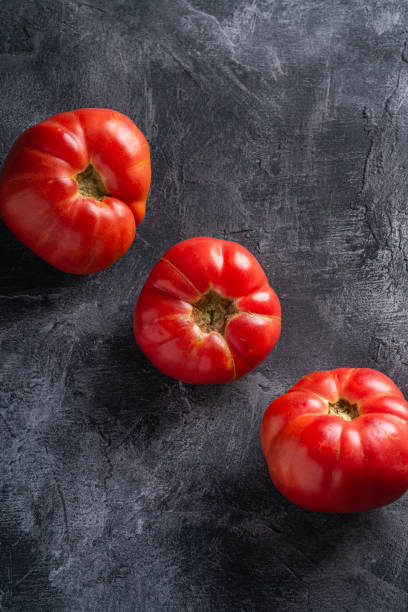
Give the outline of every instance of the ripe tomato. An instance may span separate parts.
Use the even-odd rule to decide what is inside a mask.
[[[236,243],[207,237],[197,237],[178,243],[169,250],[154,267],[141,293],[135,309],[134,320],[134,333],[140,348],[156,367],[167,375],[188,383],[203,384],[228,382],[244,375],[262,362],[277,342],[281,327],[281,311],[278,297],[268,283],[266,276],[256,259],[243,247]]]
[[[401,392],[387,376],[373,369],[340,368],[335,370],[314,372],[302,378],[286,393],[271,403],[263,418],[261,428],[261,442],[272,480],[280,492],[291,501],[307,509],[328,512],[356,512],[386,505],[400,497],[408,489],[408,405]]]
[[[134,239],[136,226],[143,220],[151,176],[149,148],[144,136],[129,118],[114,110],[85,108],[52,116],[25,131],[14,144],[4,164],[0,180],[0,212],[11,231],[27,246],[42,258],[62,271],[81,274],[96,272],[109,266],[126,252]]]

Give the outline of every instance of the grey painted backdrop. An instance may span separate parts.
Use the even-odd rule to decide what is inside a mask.
[[[356,610],[407,610],[407,497],[385,509],[349,516],[311,514],[290,504],[275,491],[267,474],[258,439],[259,423],[268,404],[308,371],[348,365],[378,367],[408,392],[408,210],[408,5],[405,1],[322,0],[88,0],[1,0],[0,5],[0,160],[22,130],[54,113],[82,106],[112,107],[129,115],[143,130],[151,144],[153,177],[147,216],[130,251],[111,268],[92,277],[63,275],[35,257],[0,224],[0,309],[1,336],[0,609],[15,612],[251,611]],[[134,343],[131,326],[133,306],[152,265],[176,241],[200,234],[240,241],[258,257],[283,304],[283,332],[277,347],[261,367],[245,378],[225,386],[195,388],[164,377],[151,366]]]

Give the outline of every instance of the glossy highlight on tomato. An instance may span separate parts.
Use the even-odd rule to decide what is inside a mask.
[[[273,483],[283,495],[303,508],[325,512],[357,512],[382,506],[397,500],[408,488],[408,405],[398,387],[385,375],[375,370],[366,368],[341,368],[329,371],[317,371],[302,378],[286,393],[271,403],[264,415],[261,426],[261,443]]]
[[[222,383],[232,381],[246,374],[264,360],[278,340],[281,328],[281,311],[279,299],[268,283],[266,276],[260,265],[251,253],[237,243],[206,237],[196,237],[176,244],[160,260],[153,269],[139,297],[134,314],[134,331],[136,340],[143,352],[158,369],[169,376],[188,383],[199,384]]]
[[[96,108],[84,108],[55,115],[28,129],[15,142],[5,161],[0,178],[0,212],[11,231],[29,248],[46,261],[64,272],[82,274],[93,273],[108,267],[126,252],[134,239],[136,227],[144,217],[151,176],[149,146],[143,134],[129,118],[115,110]]]

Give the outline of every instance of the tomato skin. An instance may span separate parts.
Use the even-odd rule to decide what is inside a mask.
[[[273,348],[279,338],[281,326],[281,311],[279,299],[268,283],[266,276],[256,259],[243,247],[237,243],[206,237],[196,237],[176,244],[160,260],[153,269],[143,288],[136,305],[134,315],[134,334],[139,347],[156,367],[169,376],[191,384],[207,384],[228,382],[244,375],[261,363]],[[237,312],[228,317],[224,332],[204,331],[192,318],[200,299],[212,291],[234,303]]]
[[[151,178],[149,146],[144,136],[129,118],[113,109],[84,108],[54,115],[23,132],[14,144],[5,161],[0,178],[0,212],[11,231],[28,247],[47,262],[64,272],[82,274],[97,272],[109,266],[126,252],[134,239],[136,227],[143,219]],[[108,194],[101,201],[79,194],[75,176],[85,170],[90,163],[102,177]]]
[[[398,499],[408,488],[408,405],[401,392],[387,376],[373,369],[342,368],[334,370],[309,374],[296,383],[289,391],[272,402],[264,414],[261,426],[261,444],[273,483],[284,496],[301,507],[314,511],[346,513],[362,511],[386,505]],[[345,400],[358,407],[358,416],[352,420],[345,420],[336,414],[328,414],[329,403],[334,404],[340,400]]]

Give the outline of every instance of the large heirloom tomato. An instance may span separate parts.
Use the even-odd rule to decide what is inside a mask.
[[[357,512],[389,504],[401,496],[408,489],[408,405],[401,392],[387,376],[373,369],[340,368],[335,370],[315,372],[304,377],[287,392],[272,403],[265,413],[261,427],[261,442],[272,480],[279,491],[291,501],[307,509],[328,512]]]
[[[197,237],[179,243],[170,249],[154,267],[141,293],[135,309],[134,320],[135,337],[141,349],[157,368],[167,375],[188,383],[203,384],[228,382],[244,375],[262,362],[277,342],[281,326],[281,311],[278,297],[269,285],[265,274],[256,259],[243,247],[236,243],[205,237]]]
[[[126,252],[134,239],[136,226],[143,220],[151,176],[149,148],[144,136],[129,118],[114,110],[85,108],[52,116],[25,131],[14,144],[4,164],[0,180],[0,212],[11,231],[27,246],[43,259],[62,271],[81,274],[96,272],[109,266]]]

